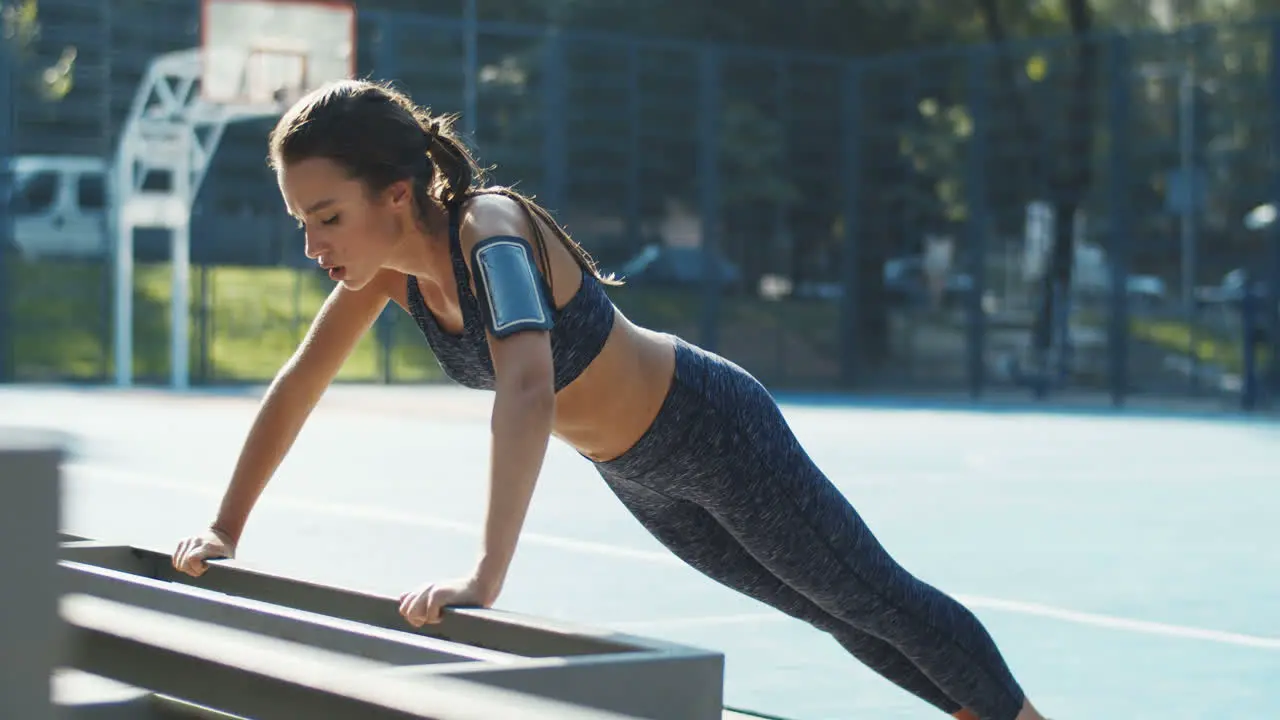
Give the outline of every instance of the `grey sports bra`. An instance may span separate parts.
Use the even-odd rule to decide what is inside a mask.
[[[489,352],[485,324],[479,303],[472,290],[467,266],[463,257],[459,229],[459,209],[457,204],[449,204],[449,237],[451,261],[465,328],[460,335],[445,331],[428,308],[414,276],[407,276],[408,309],[432,350],[440,367],[449,378],[469,389],[494,389],[494,370]],[[563,308],[553,310],[554,325],[549,332],[555,374],[554,387],[557,392],[577,378],[599,353],[612,329],[615,318],[615,309],[603,286],[588,269],[582,268],[582,286]]]

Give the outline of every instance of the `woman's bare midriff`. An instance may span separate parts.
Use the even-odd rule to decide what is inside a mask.
[[[615,311],[615,324],[601,352],[581,375],[557,394],[553,431],[556,436],[590,459],[604,461],[618,457],[635,444],[650,426],[664,402],[674,375],[675,351],[670,336],[645,329],[632,323],[619,311]]]
[[[635,444],[652,423],[665,399],[674,375],[674,346],[670,336],[643,328],[630,322],[620,310],[615,309],[615,323],[601,351],[576,379],[557,393],[553,434],[587,457],[599,461],[614,459]],[[455,301],[435,283],[420,284],[420,289],[430,310],[450,332],[461,332],[462,320]],[[383,280],[392,299],[409,313],[403,274],[393,273]]]

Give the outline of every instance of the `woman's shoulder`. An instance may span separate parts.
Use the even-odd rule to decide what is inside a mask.
[[[460,205],[459,211],[462,220],[473,219],[487,219],[492,216],[503,218],[513,217],[524,213],[524,208],[514,190],[503,186],[490,186],[470,191],[466,197]]]
[[[463,240],[470,238],[472,242],[488,237],[499,235],[528,237],[531,230],[530,223],[535,222],[536,218],[526,205],[531,202],[507,187],[495,186],[471,191],[458,208],[458,225]]]

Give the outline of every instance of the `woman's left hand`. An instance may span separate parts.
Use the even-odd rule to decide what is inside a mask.
[[[494,601],[493,593],[489,592],[484,584],[474,577],[425,584],[414,590],[400,595],[399,612],[413,626],[420,627],[426,624],[435,624],[441,621],[443,609],[450,606],[489,607]]]

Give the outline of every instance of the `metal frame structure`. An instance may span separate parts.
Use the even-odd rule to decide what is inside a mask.
[[[0,707],[0,718],[22,718],[26,720],[44,720],[53,716],[49,699],[50,675],[58,661],[60,636],[56,605],[58,593],[57,570],[57,534],[60,521],[59,478],[65,443],[64,438],[40,430],[0,428],[0,574],[4,587],[0,609]]]
[[[139,87],[121,135],[113,170],[115,253],[113,333],[116,385],[131,386],[133,379],[133,352],[134,230],[142,227],[170,230],[172,268],[170,385],[177,390],[189,387],[189,330],[190,236],[191,209],[227,125],[233,121],[269,116],[280,111],[276,106],[234,105],[216,104],[203,100],[197,85],[201,75],[202,50],[198,48],[165,54],[153,60]],[[150,173],[167,173],[172,180],[162,190],[143,187]]]
[[[67,537],[61,546],[61,586],[73,597],[85,595],[101,601],[83,612],[121,615],[120,606],[151,614],[146,623],[159,627],[161,615],[192,623],[216,623],[222,633],[255,633],[271,643],[301,645],[309,655],[363,659],[366,674],[412,680],[441,678],[462,681],[635,718],[709,720],[722,718],[723,655],[642,637],[589,629],[488,609],[450,609],[441,624],[414,630],[399,617],[397,599],[322,585],[247,568],[232,561],[214,561],[202,577],[193,579],[173,569],[169,555],[158,551]],[[254,717],[274,707],[275,698],[252,691],[230,693],[222,689],[218,708]],[[156,661],[147,674],[177,683],[186,673],[181,664]],[[97,675],[112,672],[107,663],[91,663],[84,669]],[[134,684],[136,679],[118,677],[123,682]]]
[[[278,115],[301,93],[327,78],[312,78],[308,73],[308,60],[303,53],[301,87],[282,88],[266,101],[244,88],[228,97],[204,91],[211,61],[207,35],[211,0],[203,0],[201,47],[158,55],[150,64],[135,94],[131,108],[122,130],[113,167],[113,224],[115,231],[113,336],[116,385],[126,387],[133,383],[133,355],[134,229],[160,228],[171,232],[172,287],[170,305],[170,386],[176,389],[189,388],[189,347],[190,223],[192,207],[228,123]],[[295,7],[312,5],[346,11],[351,54],[347,74],[355,73],[356,19],[354,4],[345,0],[269,0]],[[172,179],[162,190],[144,187],[149,174],[166,172]],[[246,48],[247,59],[271,52],[288,55],[300,53],[260,45]],[[245,67],[246,80],[253,80],[252,68]]]
[[[134,685],[152,688],[164,695],[141,692],[126,700],[133,716],[186,717],[232,712],[239,718],[312,717],[473,719],[507,717],[531,720],[635,720],[634,716],[598,711],[513,692],[490,689],[451,679],[431,678],[424,682],[386,674],[382,662],[319,650],[299,642],[289,642],[212,623],[105,600],[92,595],[72,594],[61,599],[61,613],[71,630],[67,663]],[[102,706],[91,701],[81,707]]]
[[[214,560],[197,579],[174,570],[169,552],[101,542],[60,531],[62,436],[0,428],[0,573],[10,588],[0,613],[0,716],[39,720],[56,716],[74,720],[206,718],[266,720],[283,717],[429,718],[436,720],[709,720],[760,717],[722,707],[724,659],[722,654],[663,641],[488,609],[450,607],[439,624],[414,629],[399,616],[397,599],[268,573],[231,560]]]

